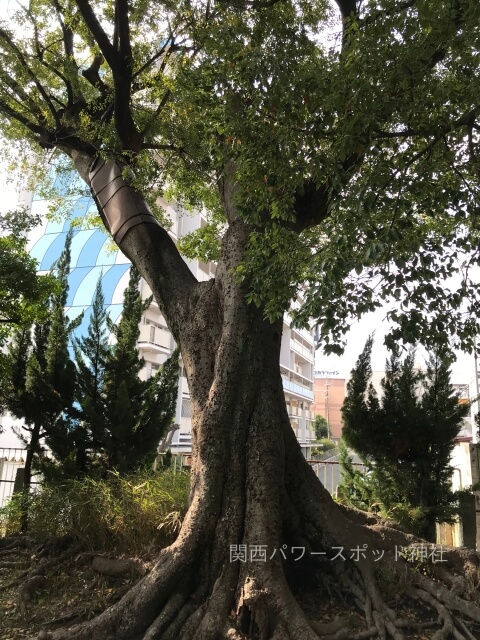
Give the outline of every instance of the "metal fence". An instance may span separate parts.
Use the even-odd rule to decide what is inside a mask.
[[[14,492],[22,490],[23,482],[23,476],[22,472],[25,463],[26,449],[18,448],[0,448],[0,508],[6,504]],[[336,450],[329,450],[308,461],[319,479],[325,487],[332,495],[336,495],[340,479],[340,463],[336,460],[324,460],[325,457],[331,458],[336,454]],[[171,462],[174,472],[179,471],[189,467],[190,459],[183,456],[173,455]],[[154,469],[162,465],[162,456],[158,456],[154,465]],[[357,462],[352,464],[359,467],[361,471],[365,471],[365,467]],[[34,478],[31,484],[37,484],[39,480]]]
[[[336,456],[340,453],[338,447],[333,447],[316,455],[312,455],[311,460],[309,460],[309,462],[318,461],[323,461]]]
[[[23,485],[23,471],[25,464],[27,450],[23,448],[0,448],[0,508],[5,506],[15,491],[22,491]],[[32,479],[31,484],[34,485],[39,483],[38,475],[32,474]],[[49,455],[44,450],[43,455]]]
[[[341,475],[340,462],[337,460],[334,461],[330,460],[319,461],[313,460],[309,460],[310,465],[319,479],[332,496],[337,495],[338,486],[341,480]],[[353,462],[352,464],[362,473],[366,472],[366,467],[362,464]]]

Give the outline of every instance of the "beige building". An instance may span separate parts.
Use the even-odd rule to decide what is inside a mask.
[[[342,430],[341,408],[345,398],[346,388],[346,379],[327,374],[333,374],[336,372],[324,372],[316,371],[314,382],[314,403],[312,409],[315,415],[323,416],[328,422],[330,438],[337,440],[341,438]]]
[[[313,379],[315,349],[313,331],[301,330],[291,327],[290,315],[285,314],[284,320],[280,358],[280,365],[287,409],[292,427],[306,457],[311,457],[311,445],[315,440],[315,434],[311,426],[314,419],[313,402],[314,398]]]

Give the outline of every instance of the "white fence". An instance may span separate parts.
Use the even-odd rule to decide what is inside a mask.
[[[20,478],[17,479],[17,473],[18,469],[24,469],[26,450],[17,448],[5,448],[0,450],[0,507],[5,506],[14,491],[15,488],[22,488],[18,486]],[[17,487],[14,486],[17,480]]]
[[[23,469],[24,469],[27,450],[22,448],[0,448],[0,508],[6,505],[6,504],[11,497],[14,491],[21,491],[23,486]],[[38,483],[33,474],[31,484],[34,485]]]

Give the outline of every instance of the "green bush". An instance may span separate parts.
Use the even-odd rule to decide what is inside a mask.
[[[321,438],[323,439],[318,440],[316,444],[312,448],[312,456],[319,455],[327,451],[336,447],[336,443],[326,438]]]
[[[144,471],[129,475],[121,476],[117,473],[110,473],[106,479],[85,478],[68,480],[58,484],[48,484],[32,492],[28,504],[29,522],[29,535],[40,542],[45,541],[54,536],[72,535],[88,550],[136,550],[140,548],[161,547],[171,543],[176,536],[187,507],[189,483],[189,474],[185,472],[175,473],[168,469],[158,472]],[[20,531],[20,494],[17,494],[0,512],[0,529],[8,534]]]

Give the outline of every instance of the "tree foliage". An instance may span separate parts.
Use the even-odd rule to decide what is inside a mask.
[[[36,262],[29,254],[26,247],[27,241],[27,233],[39,223],[39,219],[33,219],[24,209],[2,213],[0,219],[0,343],[3,343],[6,337],[14,327],[35,321],[45,310],[45,302],[52,290],[54,284],[52,278],[48,275],[38,276],[37,271],[38,266]]]
[[[29,141],[44,149],[60,149],[72,157],[81,153],[123,156],[136,171],[136,186],[145,188],[150,203],[164,189],[187,206],[207,207],[211,222],[183,245],[190,256],[217,257],[226,222],[225,200],[216,186],[233,170],[235,174],[234,199],[243,218],[252,226],[249,251],[238,269],[239,281],[248,282],[250,301],[264,305],[266,314],[273,319],[284,311],[300,285],[306,285],[304,307],[294,313],[300,326],[316,318],[325,349],[339,351],[351,319],[378,307],[385,298],[393,303],[389,317],[395,325],[388,342],[447,342],[451,332],[468,348],[477,332],[478,296],[472,269],[478,262],[478,97],[479,6],[475,0],[399,3],[389,0],[379,3],[337,1],[345,23],[342,33],[327,2],[219,3],[136,3],[116,8],[116,28],[109,2],[35,0],[28,9],[20,6],[0,30],[3,65],[0,101],[1,129],[10,140]],[[460,288],[443,286],[452,274],[462,279]]]
[[[68,292],[68,280],[70,257],[71,234],[69,234],[63,251],[53,270],[57,283],[54,293],[49,297],[47,318],[30,325],[20,327],[14,334],[12,342],[8,347],[8,366],[9,374],[4,380],[2,384],[6,407],[17,418],[25,422],[24,428],[30,432],[35,425],[38,439],[48,436],[55,430],[58,421],[63,419],[63,413],[72,406],[75,393],[75,369],[68,350],[68,340],[82,318],[71,320],[66,315],[65,303]]]
[[[20,428],[16,430],[17,435],[25,445],[27,450],[24,475],[24,494],[26,498],[30,489],[32,472],[36,455],[39,467],[42,461],[39,456],[43,439],[50,447],[70,423],[76,387],[75,369],[68,350],[68,340],[80,321],[81,317],[71,320],[67,317],[65,306],[68,293],[68,277],[70,265],[70,250],[72,234],[68,233],[62,253],[53,270],[56,285],[47,302],[47,314],[32,325],[28,324],[17,328],[7,349],[1,395],[4,407],[16,418],[22,421]],[[27,527],[27,513],[25,507],[23,515],[23,528]]]
[[[329,435],[329,430],[328,423],[325,417],[317,415],[313,423],[313,428],[315,432],[316,440],[320,440],[323,438],[328,438],[330,434]]]
[[[344,494],[348,501],[358,507],[374,509],[403,524],[426,539],[435,541],[435,522],[450,522],[459,510],[458,496],[451,489],[452,468],[450,461],[456,438],[470,409],[469,403],[462,403],[450,382],[450,356],[436,353],[430,355],[424,373],[415,369],[414,352],[410,351],[403,360],[394,355],[386,364],[386,372],[382,382],[382,395],[380,399],[369,381],[372,373],[370,362],[373,341],[370,337],[352,372],[342,410],[344,440],[360,457],[369,470],[366,476],[354,469],[345,449],[342,453],[342,464],[345,481]]]
[[[103,377],[102,398],[103,402],[104,446],[108,462],[108,468],[115,468],[122,471],[134,469],[148,461],[152,461],[161,438],[172,423],[175,413],[178,385],[178,352],[175,352],[153,376],[146,380],[141,380],[139,374],[144,364],[144,359],[139,357],[137,346],[140,331],[139,325],[143,311],[150,305],[151,299],[142,301],[139,286],[140,277],[137,271],[132,267],[128,286],[124,294],[124,301],[122,317],[117,325],[109,323],[109,327],[115,336],[116,342],[107,352]]]

